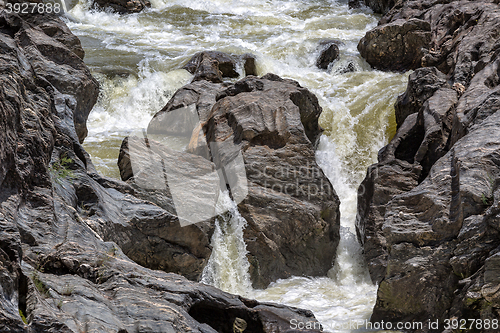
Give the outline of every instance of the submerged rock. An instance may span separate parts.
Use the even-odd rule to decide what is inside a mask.
[[[321,41],[320,45],[321,49],[320,54],[316,62],[316,66],[321,69],[327,69],[330,63],[337,59],[339,55],[339,46],[338,48],[339,41],[332,40]]]
[[[379,283],[377,300],[371,320],[376,322],[385,321],[442,321],[448,318],[498,320],[500,304],[494,294],[500,283],[494,276],[497,269],[496,259],[500,250],[498,212],[500,165],[498,157],[500,153],[500,101],[497,97],[500,62],[497,33],[500,25],[500,8],[491,1],[400,1],[380,22],[379,30],[403,19],[409,22],[414,19],[424,20],[429,25],[432,37],[419,64],[426,67],[416,69],[410,76],[407,90],[396,102],[397,133],[390,143],[379,152],[378,163],[370,167],[360,188],[357,223],[358,236],[363,245],[372,280]],[[398,60],[391,55],[381,57],[377,63],[386,68],[392,63],[407,64],[401,68],[410,68],[419,61],[408,62],[401,52]],[[424,327],[423,332],[431,331],[430,327]],[[490,333],[496,329],[482,329]]]
[[[151,4],[149,0],[94,0],[93,3],[94,8],[103,9],[109,9],[113,11],[121,14],[130,13],[137,13],[142,11],[147,8],[151,7]]]
[[[204,51],[195,54],[183,68],[192,74],[194,74],[193,82],[203,80],[209,81],[215,83],[219,83],[223,82],[223,78],[235,78],[239,77],[238,67],[244,68],[245,75],[257,75],[257,71],[255,63],[256,57],[249,53],[241,55],[232,55],[217,51]]]
[[[58,18],[48,15],[31,14],[20,16],[3,11],[0,15],[0,39],[2,60],[0,64],[0,255],[0,289],[0,331],[5,332],[205,332],[230,332],[237,317],[245,321],[249,332],[273,332],[289,330],[291,318],[303,322],[316,322],[311,312],[268,303],[264,304],[222,292],[212,287],[192,282],[179,275],[145,268],[132,261],[124,252],[145,260],[144,265],[154,265],[155,255],[165,250],[163,260],[175,260],[175,249],[189,246],[188,240],[168,231],[179,227],[178,217],[150,202],[136,198],[132,187],[121,181],[101,177],[96,173],[89,156],[81,146],[74,119],[76,112],[88,115],[97,97],[97,85],[82,61],[83,54],[76,38]],[[196,239],[196,230],[185,226],[183,235],[199,246],[204,244]],[[123,244],[123,249],[110,239]]]
[[[148,134],[191,135],[190,152],[196,152],[213,161],[221,179],[221,189],[228,188],[248,226],[243,233],[247,247],[253,285],[260,288],[267,286],[270,282],[295,275],[323,276],[332,266],[339,237],[339,200],[332,186],[315,161],[315,147],[322,130],[317,123],[321,109],[315,96],[294,81],[283,79],[273,74],[268,74],[260,78],[248,77],[233,84],[227,85],[198,81],[181,88],[162,111],[155,115],[148,128]],[[186,120],[192,109],[197,111],[199,121],[198,125]],[[183,121],[186,127],[177,123]],[[190,110],[187,105],[195,105]]]

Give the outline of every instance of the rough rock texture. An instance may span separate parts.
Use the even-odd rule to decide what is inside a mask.
[[[97,97],[97,86],[81,60],[83,54],[76,39],[58,18],[33,13],[23,17],[8,14],[3,11],[0,16],[0,291],[0,332],[7,332],[213,332],[231,332],[236,318],[244,319],[251,332],[275,332],[289,330],[289,319],[301,321],[315,321],[311,312],[258,302],[227,294],[212,287],[191,282],[179,275],[144,268],[129,259],[117,244],[108,240],[118,236],[131,254],[138,243],[153,244],[178,244],[160,231],[167,225],[177,225],[176,217],[150,202],[134,198],[132,188],[123,182],[102,177],[96,174],[88,155],[80,144],[73,118],[77,111],[87,115]],[[26,316],[27,324],[23,323],[20,313]],[[142,240],[134,239],[143,232]],[[143,256],[150,257],[145,248]]]
[[[261,78],[250,76],[231,85],[216,84],[205,81],[196,81],[178,90],[164,109],[155,115],[148,129],[148,135],[158,133],[185,135],[185,127],[174,121],[168,121],[166,115],[182,108],[188,113],[187,105],[195,104],[202,130],[191,127],[192,137],[189,151],[213,160],[219,170],[241,152],[244,165],[245,179],[248,183],[248,195],[244,194],[238,206],[240,213],[249,222],[244,234],[251,266],[251,278],[255,287],[266,287],[270,282],[293,275],[323,275],[331,268],[339,238],[339,200],[333,188],[315,161],[315,147],[321,132],[318,121],[321,110],[316,97],[306,89],[299,86],[297,82],[283,79],[273,74],[268,74]],[[201,149],[201,143],[210,148],[210,153]],[[221,186],[231,186],[231,181],[227,179]],[[233,196],[239,195],[233,191]]]
[[[5,30],[4,34],[9,35],[19,46],[28,51],[20,61],[22,65],[28,62],[32,65],[21,66],[19,70],[22,74],[29,70],[36,78],[36,84],[43,87],[48,82],[60,92],[62,98],[55,103],[67,105],[71,110],[76,133],[81,143],[87,135],[86,121],[92,105],[96,103],[99,86],[83,63],[84,52],[77,37],[71,34],[68,28],[55,17],[41,18],[37,15],[28,15],[21,20],[17,17],[5,15],[0,17],[0,24]],[[12,43],[3,46],[6,53],[12,54]],[[29,24],[38,28],[28,29]]]
[[[397,133],[390,143],[379,152],[378,163],[370,167],[360,189],[357,223],[358,236],[364,247],[372,279],[380,284],[372,321],[422,321],[451,318],[500,320],[500,302],[496,293],[499,287],[497,260],[500,250],[499,226],[500,174],[500,101],[498,97],[500,58],[498,36],[500,32],[500,8],[492,1],[400,1],[381,21],[378,29],[401,19],[417,19],[430,23],[432,38],[421,60],[422,67],[410,75],[407,91],[398,98],[396,105]],[[480,332],[494,332],[498,330],[482,328]],[[396,61],[389,56],[387,63]]]
[[[321,69],[327,69],[330,63],[337,59],[339,55],[339,41],[331,40],[321,41],[320,45],[321,49],[320,54],[316,62],[316,66]]]
[[[414,69],[420,67],[420,62],[424,54],[423,47],[428,48],[431,39],[430,24],[426,21],[414,18],[407,20],[403,19],[391,21],[390,23],[382,25],[368,32],[360,41],[358,45],[358,49],[362,57],[371,65],[375,68],[385,70],[395,70]]]
[[[205,80],[215,83],[221,83],[224,77],[229,78],[236,78],[240,76],[237,68],[241,67],[245,70],[245,75],[257,75],[257,72],[255,64],[255,56],[251,54],[236,55],[232,55],[217,51],[204,51],[195,54],[183,68],[192,74],[194,74],[193,82]]]
[[[398,2],[405,1],[407,0],[356,0],[359,2],[364,2],[365,5],[373,9],[374,12],[377,13],[382,14],[387,12]],[[353,6],[355,2],[356,1],[353,1]]]
[[[93,3],[94,8],[101,9],[107,9],[121,14],[132,13],[136,13],[140,12],[146,8],[151,7],[151,4],[149,0],[94,0]]]

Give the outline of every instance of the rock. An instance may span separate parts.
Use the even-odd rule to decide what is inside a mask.
[[[222,77],[236,78],[240,75],[236,70],[237,63],[233,56],[217,51],[204,51],[194,55],[183,68],[195,76],[192,81],[205,80],[217,83],[222,82]]]
[[[97,9],[105,9],[103,10],[109,9],[117,13],[124,14],[133,13],[137,13],[142,11],[147,8],[151,7],[151,4],[149,0],[93,0],[93,7]]]
[[[72,115],[72,119],[67,119],[74,122],[76,133],[80,142],[84,140],[87,134],[86,121],[92,105],[96,103],[99,85],[83,62],[84,52],[79,41],[61,21],[55,16],[24,15],[21,20],[5,15],[0,17],[5,27],[12,33],[14,38],[19,44],[22,40],[23,47],[34,50],[26,54],[30,63],[38,84],[44,85],[43,81],[50,83],[60,93],[58,98],[55,102],[58,109],[70,108]],[[27,67],[22,69],[24,71],[29,70]]]
[[[35,14],[20,16],[3,11],[0,15],[1,34],[0,91],[0,270],[0,332],[137,332],[228,332],[238,317],[247,323],[248,331],[269,332],[288,331],[290,317],[300,321],[317,323],[311,312],[268,303],[264,304],[222,292],[212,287],[192,282],[179,275],[143,267],[132,261],[112,239],[122,242],[124,251],[137,258],[144,258],[147,265],[155,265],[155,250],[166,251],[164,260],[177,260],[172,249],[190,247],[185,241],[196,243],[200,251],[208,251],[196,238],[199,234],[188,226],[183,229],[188,240],[166,230],[178,228],[178,218],[152,203],[133,197],[134,190],[124,182],[101,177],[96,173],[91,160],[80,144],[74,121],[75,112],[89,113],[98,94],[97,86],[79,56],[71,50],[78,50],[76,39],[59,19],[51,16]],[[55,32],[54,37],[44,35],[42,27],[46,23],[46,30]],[[87,92],[86,96],[74,96],[71,92]],[[57,87],[64,81],[69,87]],[[52,25],[62,29],[49,30]],[[29,325],[24,324],[21,313]]]
[[[253,286],[261,288],[266,287],[270,282],[293,275],[324,275],[331,268],[338,240],[339,226],[338,198],[330,183],[316,163],[314,151],[322,130],[317,123],[321,109],[315,96],[294,81],[283,79],[273,74],[268,74],[260,78],[251,76],[229,85],[216,84],[204,81],[196,81],[178,90],[164,109],[155,115],[148,128],[148,135],[158,134],[192,136],[189,150],[213,161],[221,179],[221,188],[229,188],[242,216],[249,222],[244,235],[248,250]],[[199,124],[190,120],[196,109]]]
[[[256,62],[256,57],[252,54],[246,53],[241,56],[242,61],[244,65],[243,65],[245,73],[246,76],[251,75],[256,76],[258,75],[257,71]]]
[[[419,112],[426,100],[430,98],[438,89],[447,85],[447,76],[434,67],[428,67],[424,68],[420,68],[411,73],[409,77],[407,89],[404,94],[398,96],[397,102],[395,104],[395,108],[396,122],[399,128],[403,124],[404,120],[411,114]]]
[[[497,291],[500,285],[495,277],[500,243],[498,239],[500,164],[497,159],[500,154],[498,80],[500,61],[497,39],[491,36],[500,24],[500,9],[490,1],[408,1],[397,3],[382,19],[378,29],[403,19],[410,21],[415,18],[429,22],[433,37],[422,59],[423,68],[418,68],[410,76],[407,90],[396,102],[397,133],[390,143],[379,152],[378,163],[371,167],[359,189],[357,225],[358,236],[363,245],[372,280],[379,283],[377,300],[371,320],[377,323],[381,320],[393,322],[438,320],[442,323],[447,318],[499,320]],[[394,62],[390,56],[379,61]],[[430,328],[424,328],[421,332],[430,332]],[[491,333],[495,329],[484,329]]]
[[[361,7],[363,3],[363,1],[361,0],[349,0],[348,5],[350,9],[356,9]]]
[[[327,40],[329,41],[324,41],[320,43],[321,50],[318,58],[316,62],[316,66],[321,69],[327,69],[330,63],[337,59],[339,55],[338,41],[332,40]]]
[[[397,20],[381,26],[367,32],[365,36],[360,41],[358,45],[358,49],[361,55],[369,64],[375,68],[383,70],[392,70],[397,71],[417,68],[421,66],[421,60],[424,54],[423,48],[429,48],[429,44],[431,40],[431,28],[429,22],[419,19],[413,18],[408,20]]]
[[[369,7],[373,9],[374,12],[380,14],[384,14],[388,12],[398,1],[394,0],[358,0],[360,1],[364,1],[364,4]],[[407,0],[402,0],[405,1]]]
[[[177,90],[163,109],[154,115],[148,126],[147,131],[148,134],[167,134],[191,136],[192,129],[193,124],[191,123],[190,118],[180,118],[176,123],[172,124],[168,122],[169,118],[163,115],[169,112],[194,105],[198,114],[199,120],[202,124],[207,121],[212,108],[216,101],[216,97],[219,92],[225,89],[225,84],[216,84],[206,81],[195,81]],[[190,115],[186,113],[186,117]]]
[[[236,78],[240,76],[237,68],[243,68],[246,76],[251,75],[257,75],[256,58],[253,54],[248,53],[241,55],[232,55],[217,51],[204,51],[195,54],[183,68],[192,74],[194,74],[193,82],[203,80],[209,81],[215,83],[221,83],[224,78]]]
[[[218,161],[230,161],[238,152],[242,152],[248,183],[248,194],[238,206],[240,213],[249,223],[243,234],[248,250],[253,285],[260,288],[265,287],[272,281],[294,275],[306,275],[311,276],[324,275],[331,267],[339,237],[339,200],[334,190],[315,160],[314,148],[321,131],[317,121],[321,111],[315,96],[296,82],[283,79],[273,74],[268,74],[260,78],[248,77],[234,84],[219,94],[208,121],[204,126],[209,147],[217,146]]]

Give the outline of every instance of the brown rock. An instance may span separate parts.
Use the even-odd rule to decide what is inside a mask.
[[[338,41],[332,40],[327,40],[329,41],[324,41],[320,43],[321,50],[318,58],[316,62],[316,66],[321,69],[327,69],[330,63],[337,59],[339,55]]]
[[[491,1],[408,1],[396,5],[383,17],[377,30],[402,20],[423,19],[431,25],[432,39],[422,59],[422,65],[430,67],[417,69],[410,77],[407,90],[396,102],[396,115],[399,127],[396,136],[380,151],[378,163],[371,167],[360,189],[357,225],[358,235],[363,244],[372,279],[380,283],[372,321],[408,321],[443,320],[447,318],[477,318],[492,320],[500,320],[496,309],[500,303],[495,295],[500,285],[495,277],[497,270],[498,242],[498,191],[500,172],[498,157],[500,153],[499,120],[500,101],[497,97],[500,60],[497,50],[499,41],[494,37],[500,23],[500,9]],[[493,328],[482,330],[493,333]],[[387,62],[394,62],[389,55]],[[424,327],[423,332],[431,331]]]

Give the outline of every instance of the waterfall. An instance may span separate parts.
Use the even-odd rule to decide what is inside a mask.
[[[356,238],[354,225],[357,201],[357,189],[369,165],[376,161],[378,151],[395,132],[395,122],[392,107],[397,95],[405,90],[408,74],[386,73],[374,70],[358,55],[357,44],[366,31],[376,26],[378,19],[368,8],[350,9],[346,0],[182,0],[151,0],[152,7],[144,12],[130,15],[120,15],[89,10],[87,0],[67,1],[69,11],[64,19],[69,27],[81,40],[86,53],[85,60],[102,87],[99,101],[88,118],[89,134],[84,144],[99,172],[105,175],[120,178],[115,162],[124,137],[147,126],[153,115],[164,106],[176,90],[190,82],[192,76],[181,68],[196,52],[209,49],[238,54],[251,53],[256,56],[258,75],[270,72],[297,81],[316,95],[323,110],[319,124],[325,129],[317,153],[317,162],[330,180],[341,200],[341,239],[334,264],[327,277],[295,277],[277,281],[264,290],[252,290],[250,282],[243,233],[246,223],[227,193],[220,195],[220,212],[212,239],[213,252],[203,273],[203,281],[230,292],[266,301],[276,302],[312,310],[327,332],[347,332],[341,326],[349,321],[369,319],[376,297],[376,287],[370,282]],[[339,58],[327,72],[315,66],[320,40],[337,39],[341,44]]]

